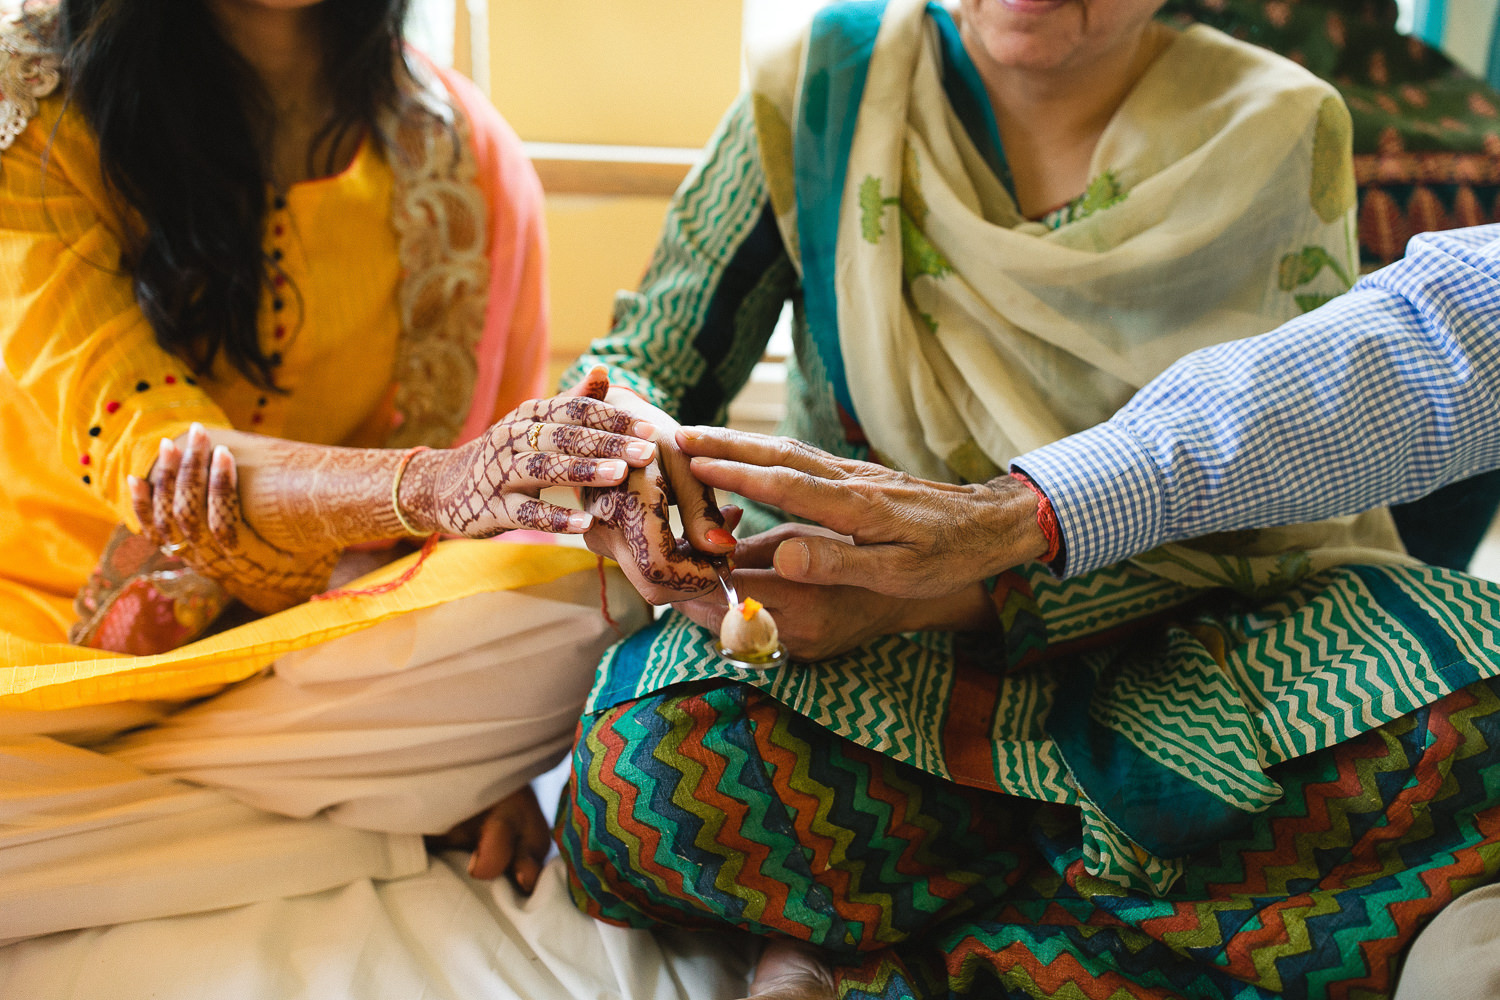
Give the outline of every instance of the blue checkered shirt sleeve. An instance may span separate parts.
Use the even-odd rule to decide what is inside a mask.
[[[1363,279],[1346,295],[1261,337],[1222,344],[1187,355],[1150,383],[1106,423],[1019,457],[1012,466],[1030,476],[1051,499],[1062,530],[1068,575],[1083,573],[1167,542],[1224,530],[1309,521],[1403,501],[1500,464],[1500,225],[1417,236],[1403,260]]]

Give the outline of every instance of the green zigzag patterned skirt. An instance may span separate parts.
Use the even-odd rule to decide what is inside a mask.
[[[1193,854],[1169,892],[1159,897],[1087,875],[1077,809],[960,786],[844,740],[750,686],[708,682],[633,701],[585,718],[557,830],[579,907],[606,921],[635,926],[734,927],[809,941],[835,953],[844,997],[1387,997],[1393,990],[1403,949],[1448,900],[1500,873],[1500,680],[1481,680],[1346,742],[1278,765],[1270,772],[1285,793],[1241,831]]]

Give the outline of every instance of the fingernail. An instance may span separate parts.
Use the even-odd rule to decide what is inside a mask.
[[[705,533],[705,538],[711,543],[720,546],[729,547],[733,547],[736,543],[734,535],[724,528],[714,528]]]
[[[806,545],[800,542],[786,542],[777,547],[774,557],[774,564],[779,576],[798,578],[806,574],[810,565],[810,554]]]
[[[202,436],[206,434],[206,430],[202,424],[198,422],[194,422],[190,424],[189,435]]]
[[[591,526],[593,518],[592,515],[586,512],[579,511],[569,514],[567,522],[570,531],[577,532],[582,532],[586,530]]]
[[[720,460],[716,459],[694,456],[690,461],[690,468],[693,470],[712,470],[722,464]]]
[[[678,429],[684,441],[694,442],[700,439],[704,436],[701,427],[685,427]]]
[[[477,852],[470,855],[467,865],[466,870],[470,877],[474,877],[479,860]]]
[[[634,441],[626,445],[625,452],[628,459],[635,461],[647,461],[654,455],[656,448],[654,443],[646,441]]]
[[[231,455],[226,446],[220,445],[214,448],[212,454],[212,466],[214,471],[223,474],[227,473],[232,463]]]
[[[624,478],[628,471],[628,467],[625,462],[613,459],[600,461],[597,467],[598,476],[614,479]]]
[[[637,420],[632,426],[632,434],[637,437],[648,439],[654,439],[659,431],[658,427],[653,423],[643,420]]]
[[[176,449],[175,443],[169,438],[163,438],[159,446],[159,460],[164,461],[169,461],[175,453]]]

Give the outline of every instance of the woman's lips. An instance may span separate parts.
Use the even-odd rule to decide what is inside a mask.
[[[994,0],[1001,6],[1008,10],[1020,13],[1042,13],[1057,9],[1068,4],[1072,0]]]

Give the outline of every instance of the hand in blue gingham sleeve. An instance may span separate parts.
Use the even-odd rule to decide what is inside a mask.
[[[1169,541],[1225,530],[1309,521],[1412,499],[1448,482],[1500,465],[1500,224],[1416,237],[1403,260],[1361,280],[1351,292],[1263,336],[1210,347],[1186,356],[1146,386],[1108,422],[1017,458],[1013,467],[1027,474],[1052,499],[1064,540],[1068,576],[1098,568]]]

